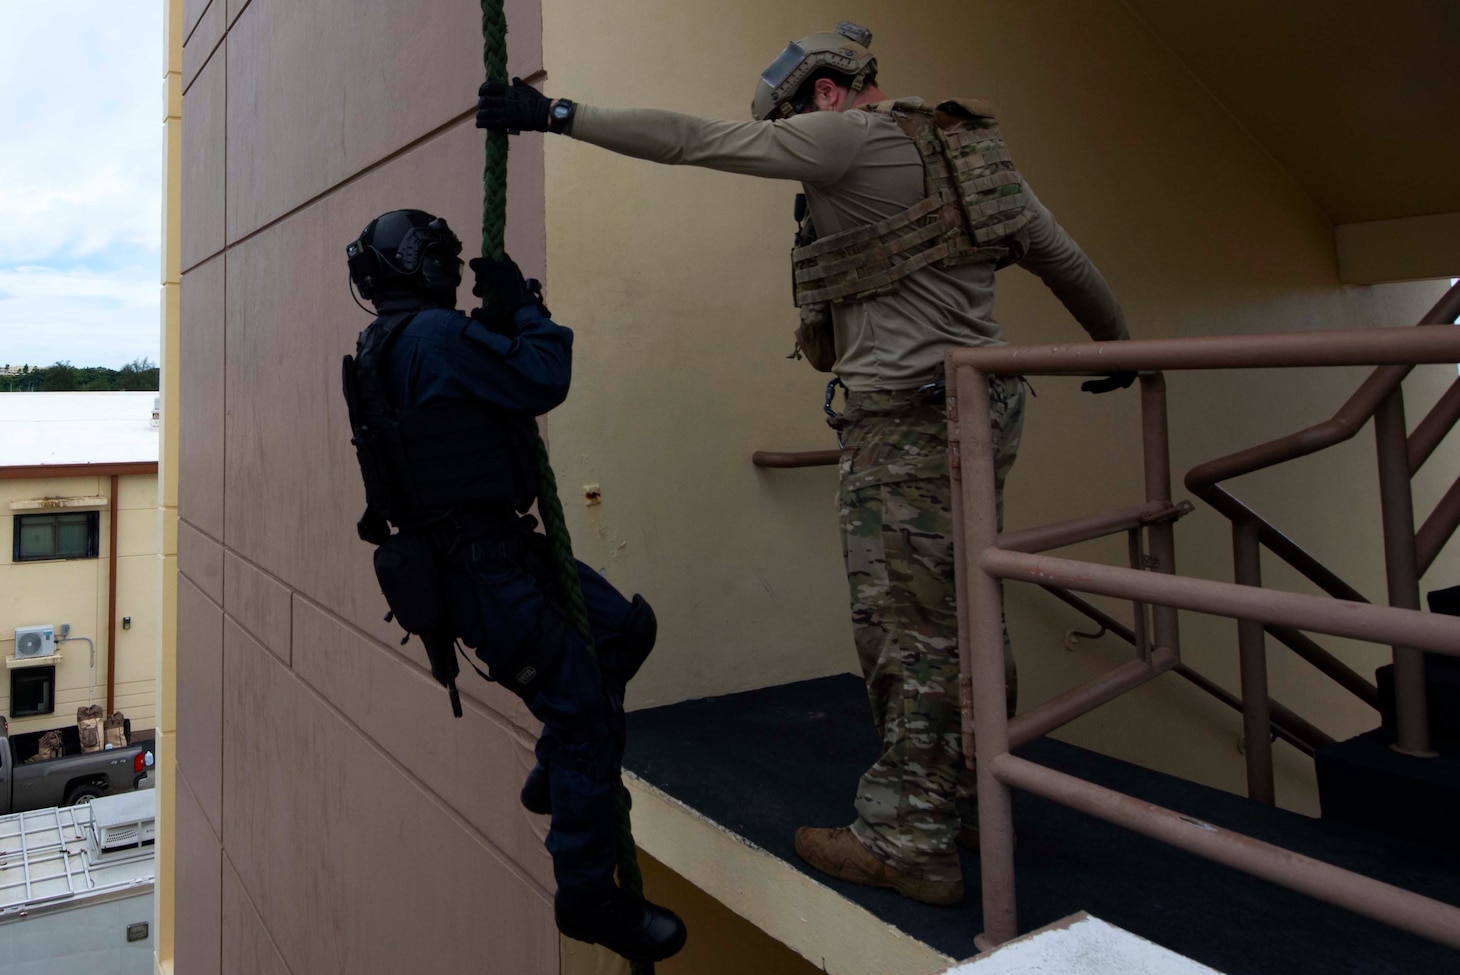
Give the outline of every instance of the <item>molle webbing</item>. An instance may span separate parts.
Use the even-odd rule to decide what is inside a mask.
[[[1014,168],[994,118],[972,112],[957,102],[944,102],[935,112],[888,103],[867,108],[890,115],[913,141],[923,162],[925,198],[907,209],[882,221],[822,238],[792,251],[797,306],[826,302],[854,302],[894,292],[900,279],[928,265],[949,269],[987,256],[1005,262],[1011,253],[1008,243],[1031,219],[1021,175]]]

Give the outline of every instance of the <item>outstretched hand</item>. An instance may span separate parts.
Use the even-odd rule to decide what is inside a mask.
[[[523,131],[547,132],[549,128],[549,110],[553,101],[519,78],[514,78],[510,86],[503,81],[491,80],[480,86],[476,122],[477,127],[493,131],[505,131],[513,135]]]
[[[1081,384],[1081,390],[1095,394],[1100,394],[1130,387],[1137,378],[1137,372],[1132,370],[1123,370],[1110,373],[1102,378],[1089,380]]]

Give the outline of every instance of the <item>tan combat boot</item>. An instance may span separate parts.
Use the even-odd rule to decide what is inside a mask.
[[[892,888],[905,897],[930,905],[947,906],[960,902],[964,896],[964,884],[961,878],[949,881],[925,879],[898,869],[884,862],[865,847],[848,828],[821,828],[801,827],[795,834],[794,846],[798,855],[817,870],[841,880],[868,886]]]

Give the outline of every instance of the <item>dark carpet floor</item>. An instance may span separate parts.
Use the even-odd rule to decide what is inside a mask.
[[[1226,868],[1036,797],[1016,793],[1014,813],[1019,842],[1016,858],[1021,931],[1029,931],[1082,910],[1231,975],[1460,973],[1460,953]],[[855,676],[837,676],[631,713],[626,767],[665,792],[829,886],[916,938],[957,959],[975,955],[974,937],[981,929],[978,857],[964,854],[963,865],[969,896],[958,908],[933,908],[908,901],[891,891],[864,888],[821,877],[801,862],[792,849],[793,830],[800,825],[836,826],[850,823],[855,782],[878,753],[863,685]],[[1460,857],[1382,833],[1278,810],[1046,738],[1018,750],[1023,757],[1246,834],[1448,902],[1460,905]]]

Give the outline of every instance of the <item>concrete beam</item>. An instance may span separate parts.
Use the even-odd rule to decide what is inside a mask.
[[[1341,281],[1347,284],[1370,284],[1425,279],[1460,277],[1460,211],[1416,217],[1336,225],[1335,240]]]

